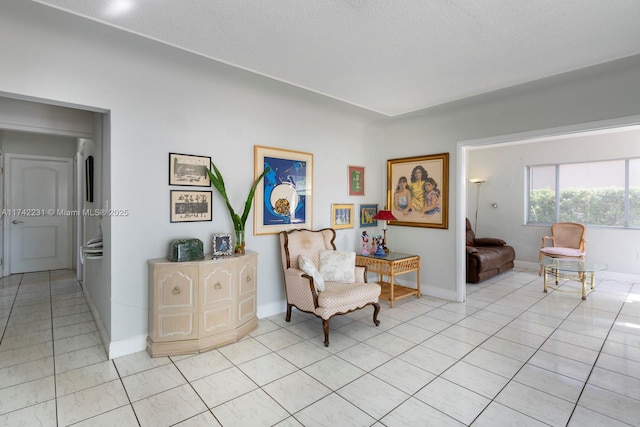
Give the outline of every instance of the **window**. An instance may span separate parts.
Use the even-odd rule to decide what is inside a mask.
[[[549,224],[557,222],[576,222],[588,225],[618,227],[627,227],[640,228],[640,158],[580,163],[527,166],[528,200],[527,224]]]

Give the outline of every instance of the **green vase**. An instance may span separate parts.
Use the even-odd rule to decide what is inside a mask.
[[[240,254],[245,254],[245,229],[243,228],[241,229],[236,229],[235,232],[235,253]]]

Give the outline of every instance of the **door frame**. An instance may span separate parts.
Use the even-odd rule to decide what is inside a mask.
[[[78,203],[78,196],[75,183],[77,179],[77,176],[73,158],[50,156],[43,156],[13,153],[3,153],[2,158],[2,172],[3,177],[2,184],[2,208],[5,209],[10,198],[10,180],[8,177],[8,164],[11,158],[24,158],[32,160],[51,160],[62,161],[67,162],[70,170],[69,195],[71,203],[70,210],[77,209]],[[11,248],[9,224],[11,217],[6,215],[2,215],[2,235],[3,239],[2,244],[3,251],[2,274],[3,277],[12,274],[10,271],[11,259]],[[69,243],[68,248],[70,261],[72,269],[76,267],[76,244],[78,238],[76,234],[77,216],[72,216],[68,232]]]

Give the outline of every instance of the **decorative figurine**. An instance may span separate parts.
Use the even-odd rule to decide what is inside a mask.
[[[374,255],[377,256],[382,256],[382,257],[386,256],[383,245],[383,240],[382,236],[376,236],[374,239],[374,243],[376,247]]]
[[[362,236],[362,241],[361,254],[364,255],[369,255],[370,251],[369,253],[368,247],[369,237],[366,231],[363,231]]]

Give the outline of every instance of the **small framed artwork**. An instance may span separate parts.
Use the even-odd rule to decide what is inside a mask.
[[[378,204],[361,204],[359,207],[360,215],[359,213],[360,221],[360,227],[372,227],[378,225],[378,221],[374,219],[378,211]]]
[[[231,255],[233,252],[233,248],[231,240],[231,234],[225,233],[217,233],[213,235],[213,256],[222,256]]]
[[[211,186],[209,177],[207,173],[211,163],[211,157],[173,153],[169,153],[169,185],[207,187]]]
[[[170,205],[171,209],[170,216],[171,223],[180,222],[189,222],[212,221],[212,191],[188,191],[172,190],[170,193]]]
[[[354,228],[354,204],[332,204],[331,213],[331,227],[335,229],[341,229]]]
[[[255,192],[254,221],[254,235],[276,234],[284,230],[299,228],[312,229],[312,220],[313,158],[314,154],[255,145],[254,150],[254,180],[268,167],[269,171],[258,185]]]
[[[387,205],[391,207],[392,212],[397,220],[387,222],[391,225],[437,228],[448,229],[449,160],[449,153],[393,159],[387,161]]]
[[[364,174],[365,168],[360,166],[348,166],[349,196],[364,196],[365,192],[364,187]]]

